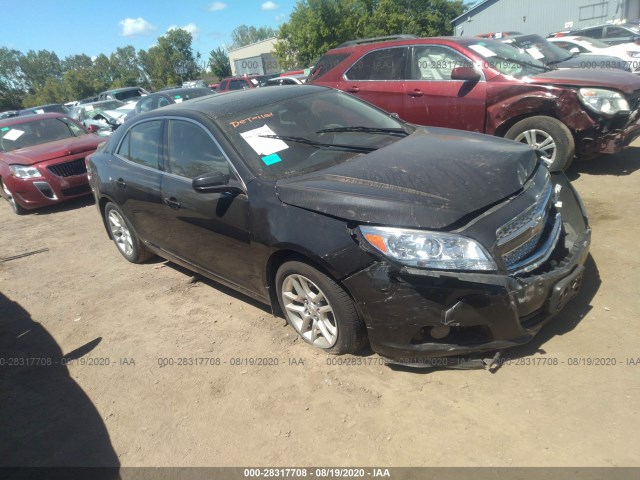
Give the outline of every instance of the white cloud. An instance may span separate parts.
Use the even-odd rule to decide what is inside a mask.
[[[269,10],[274,10],[278,8],[278,5],[272,1],[270,0],[268,0],[261,5],[261,9],[266,11]]]
[[[210,5],[208,9],[211,11],[219,11],[224,9],[228,7],[227,6],[225,3],[218,1],[216,1]]]
[[[142,18],[140,17],[136,19],[127,18],[119,22],[119,24],[122,28],[121,35],[124,36],[145,35],[150,33],[157,28]]]
[[[196,24],[192,23],[190,23],[183,26],[172,25],[166,30],[168,31],[176,29],[181,29],[191,33],[195,39],[198,35],[200,30],[199,29]]]

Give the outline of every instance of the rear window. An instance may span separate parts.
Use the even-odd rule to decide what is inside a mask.
[[[341,62],[351,54],[345,53],[343,54],[326,54],[320,58],[316,64],[311,72],[307,81],[307,83],[320,78],[333,69]]]

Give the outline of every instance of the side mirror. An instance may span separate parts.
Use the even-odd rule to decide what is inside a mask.
[[[569,52],[575,54],[579,54],[580,52],[579,48],[575,47],[574,47],[570,49]]]
[[[231,175],[217,171],[201,175],[192,180],[192,188],[198,192],[205,193],[228,193],[237,192],[241,193],[242,191],[239,187],[229,184],[230,176]]]
[[[452,70],[451,76],[451,80],[460,80],[465,81],[476,82],[481,79],[481,74],[472,67],[457,67]]]

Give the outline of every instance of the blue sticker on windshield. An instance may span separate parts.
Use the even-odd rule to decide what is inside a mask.
[[[11,128],[7,127],[5,127],[1,129],[2,132],[7,131]]]
[[[277,153],[275,153],[270,155],[262,157],[262,161],[268,166],[277,163],[281,161],[281,159]]]

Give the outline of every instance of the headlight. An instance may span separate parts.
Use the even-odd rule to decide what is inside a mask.
[[[611,90],[592,88],[581,88],[579,91],[579,95],[582,101],[586,106],[599,113],[607,115],[612,115],[622,111],[629,111],[630,109],[629,105],[625,98],[619,93]]]
[[[13,175],[19,178],[25,179],[42,177],[42,176],[38,169],[32,166],[16,165],[10,165],[10,169]]]
[[[454,234],[387,227],[378,227],[363,226],[359,227],[361,235],[371,246],[384,255],[400,263],[410,266],[447,270],[476,270],[491,271],[496,270],[496,265],[482,246],[474,240]]]

